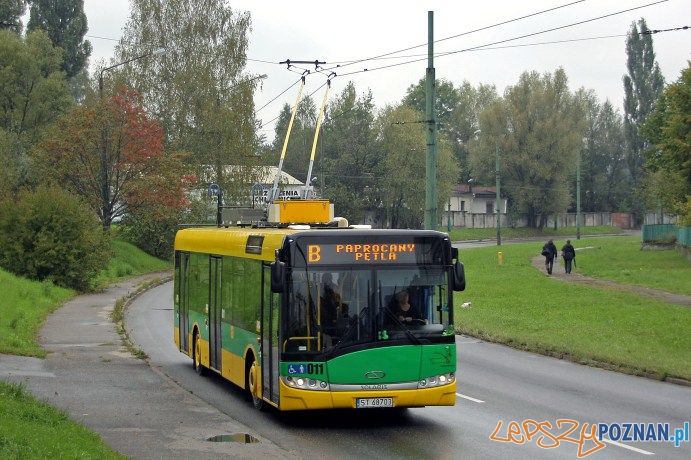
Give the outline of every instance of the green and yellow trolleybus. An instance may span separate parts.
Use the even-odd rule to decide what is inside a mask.
[[[259,409],[269,406],[282,410],[353,408],[414,407],[456,404],[456,350],[453,316],[453,292],[465,289],[463,266],[447,234],[435,231],[370,229],[362,226],[297,225],[291,223],[311,221],[298,216],[325,204],[316,200],[309,202],[281,202],[285,219],[277,218],[278,225],[190,228],[178,231],[175,242],[174,307],[174,339],[180,351],[191,357],[198,374],[212,371],[244,389]],[[404,292],[414,313],[402,313],[398,304]]]

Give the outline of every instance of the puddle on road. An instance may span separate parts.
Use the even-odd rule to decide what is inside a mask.
[[[237,442],[246,444],[259,443],[259,440],[250,434],[242,433],[234,434],[219,435],[213,436],[207,439],[208,441],[215,442]]]

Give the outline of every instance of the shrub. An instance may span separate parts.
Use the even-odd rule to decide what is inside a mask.
[[[57,285],[82,291],[88,291],[92,286],[92,281],[101,269],[107,266],[109,254],[109,239],[93,212],[80,200],[65,190],[54,188],[41,187],[34,192],[25,191],[19,194],[16,200],[9,198],[0,203],[0,266],[11,272],[31,279],[52,281]]]
[[[164,260],[169,260],[172,258],[175,235],[178,227],[178,220],[173,211],[166,215],[161,213],[149,212],[137,212],[125,216],[122,221],[121,231],[127,240],[134,244],[148,254]]]

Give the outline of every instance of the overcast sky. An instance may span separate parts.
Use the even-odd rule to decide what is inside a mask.
[[[582,87],[593,89],[602,101],[608,99],[621,110],[623,98],[622,76],[626,73],[625,39],[632,22],[644,17],[651,30],[675,29],[691,25],[691,0],[484,0],[473,2],[457,0],[421,0],[327,2],[307,0],[296,2],[262,0],[227,0],[233,10],[250,12],[252,18],[247,73],[267,75],[261,91],[257,93],[255,102],[258,110],[290,87],[300,76],[277,63],[287,60],[324,61],[323,67],[328,69],[339,63],[363,61],[335,69],[330,96],[338,95],[349,81],[353,81],[359,95],[371,89],[376,107],[400,102],[409,86],[424,78],[427,65],[428,11],[433,11],[434,65],[437,79],[445,79],[458,87],[465,79],[475,86],[481,83],[495,85],[501,95],[507,86],[514,85],[523,71],[554,72],[559,66],[565,69],[572,91]],[[129,0],[83,0],[89,28],[87,39],[93,44],[92,67],[101,59],[109,60],[129,14]],[[653,34],[654,50],[667,83],[676,80],[691,58],[691,29]],[[257,113],[265,124],[267,138],[273,138],[273,122],[284,103],[294,104],[298,89],[297,84]],[[324,74],[312,73],[307,78],[304,94],[311,94],[319,106],[323,98]],[[482,50],[463,51],[490,44]],[[366,60],[387,54],[386,59]],[[517,40],[512,39],[530,34],[534,35]]]

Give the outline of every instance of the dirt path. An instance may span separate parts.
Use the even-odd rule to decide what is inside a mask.
[[[671,304],[680,306],[691,307],[691,296],[681,295],[634,285],[620,283],[612,281],[591,278],[578,273],[576,268],[568,275],[564,273],[564,268],[562,259],[558,257],[554,265],[552,275],[547,275],[545,268],[545,258],[542,256],[537,256],[532,259],[532,266],[539,270],[544,274],[560,281],[607,289],[615,291],[627,292]]]

